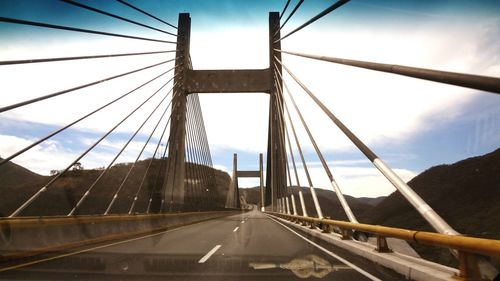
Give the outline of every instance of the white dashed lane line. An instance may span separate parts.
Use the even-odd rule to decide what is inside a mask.
[[[222,245],[217,245],[204,256],[197,262],[199,263],[204,263],[218,250],[221,246]]]

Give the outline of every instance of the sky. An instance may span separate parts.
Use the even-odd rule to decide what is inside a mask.
[[[500,146],[500,96],[490,93],[287,55],[283,55],[283,63],[341,120],[406,181],[428,168],[491,152]],[[352,0],[337,10],[282,41],[282,49],[296,52],[500,77],[500,2],[493,0],[465,1],[417,1]],[[191,55],[194,69],[253,69],[269,67],[268,46],[268,12],[282,10],[286,1],[269,0],[251,1],[237,0],[205,1],[128,1],[176,25],[179,12],[188,12],[191,17]],[[5,157],[99,106],[120,96],[173,67],[172,62],[145,71],[0,114],[0,156]],[[231,173],[233,152],[238,154],[240,170],[258,169],[258,154],[266,152],[269,95],[262,93],[249,94],[201,94],[200,99],[215,168]],[[0,107],[171,59],[173,54],[167,54],[8,66],[0,66]],[[174,50],[176,45],[0,23],[0,60],[6,60],[166,50]],[[390,194],[394,189],[285,72],[284,80],[298,103],[343,193],[357,197],[374,197]],[[83,121],[16,158],[14,162],[43,175],[54,169],[63,169],[140,103],[172,78],[170,71],[96,115]],[[55,0],[0,0],[0,16],[175,41],[173,36],[123,22]],[[85,168],[105,167],[144,119],[165,96],[172,83],[170,82],[81,161]],[[328,179],[296,114],[292,113],[315,187],[330,189]],[[176,30],[114,1],[80,1],[86,4],[171,32]],[[117,162],[133,162],[158,119],[161,128],[168,120],[159,118],[169,102],[166,98]],[[281,31],[286,34],[333,3],[334,1],[307,0]],[[258,179],[240,179],[240,187],[258,186]],[[150,143],[141,159],[151,157],[155,146]],[[301,183],[306,183],[302,165],[298,165]],[[159,137],[160,131],[155,131],[153,141]]]

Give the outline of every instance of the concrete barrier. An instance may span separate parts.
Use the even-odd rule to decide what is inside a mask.
[[[0,219],[0,261],[7,261],[32,256],[43,253],[69,250],[76,247],[135,237],[169,229],[238,213],[237,211],[219,211],[215,212],[174,213],[146,215],[98,215],[71,217],[46,217],[6,218]]]

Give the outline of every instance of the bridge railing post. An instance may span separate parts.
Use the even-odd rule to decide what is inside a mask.
[[[458,251],[458,257],[459,267],[458,265],[459,272],[458,276],[457,276],[459,280],[483,280],[480,268],[479,269],[478,257],[476,254],[464,252],[462,251]]]
[[[376,246],[376,250],[377,252],[386,253],[391,252],[393,251],[389,248],[386,237],[381,235],[377,235],[376,238],[377,242]]]

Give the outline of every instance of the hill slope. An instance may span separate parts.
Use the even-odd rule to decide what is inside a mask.
[[[458,231],[464,234],[500,239],[500,202],[500,149],[488,154],[463,160],[450,165],[441,165],[433,167],[423,172],[407,183],[439,214]],[[431,230],[431,228],[398,192],[394,192],[371,210],[374,215],[370,220],[374,223],[392,226]]]
[[[322,210],[323,216],[338,220],[347,220],[347,217],[335,193],[332,191],[321,189],[315,189]],[[367,213],[375,203],[381,199],[378,198],[360,199],[345,195],[347,201],[353,212],[359,221],[364,222],[368,219]],[[260,192],[258,187],[250,188],[241,189],[240,194],[245,197],[246,201],[253,204],[259,204],[260,200]],[[309,188],[301,187],[300,189],[303,193],[306,209],[309,216],[317,216],[316,211]],[[302,213],[299,200],[299,188],[293,186],[291,189],[296,201],[296,206],[300,216]]]
[[[101,168],[90,170],[75,170],[66,172],[21,214],[28,216],[53,215],[64,215],[68,213],[102,172]],[[52,176],[41,176],[13,163],[8,163],[0,168],[0,189],[5,196],[0,196],[0,216],[9,214],[51,180]],[[113,166],[93,188],[89,196],[80,207],[79,214],[94,214],[103,213],[123,180],[132,164],[128,163],[121,163]],[[190,178],[187,180],[185,198],[186,202],[192,202],[191,198],[197,198],[197,191],[188,182],[198,182],[205,186],[213,186],[213,183],[206,184],[204,175],[214,172],[217,183],[213,204],[218,207],[223,207],[226,200],[227,191],[229,187],[230,178],[227,173],[204,166],[193,164],[187,164],[187,167],[198,167],[200,172],[195,174],[185,174]],[[120,191],[118,199],[111,210],[111,213],[127,213],[148,166],[150,158],[137,163]],[[135,210],[142,212],[146,211],[153,186],[157,186],[158,173],[166,169],[160,160],[156,159],[152,163],[139,194]],[[192,207],[196,209],[200,206]]]
[[[481,156],[469,158],[450,165],[441,165],[433,167],[423,172],[407,183],[446,221],[460,233],[472,236],[494,239],[500,239],[500,149]],[[420,230],[434,231],[429,225],[398,192],[394,192],[380,203],[368,212],[374,215],[369,218],[369,223]],[[424,257],[446,264],[455,264],[455,260],[446,250],[440,251],[435,248],[425,248],[415,245],[418,252]]]

